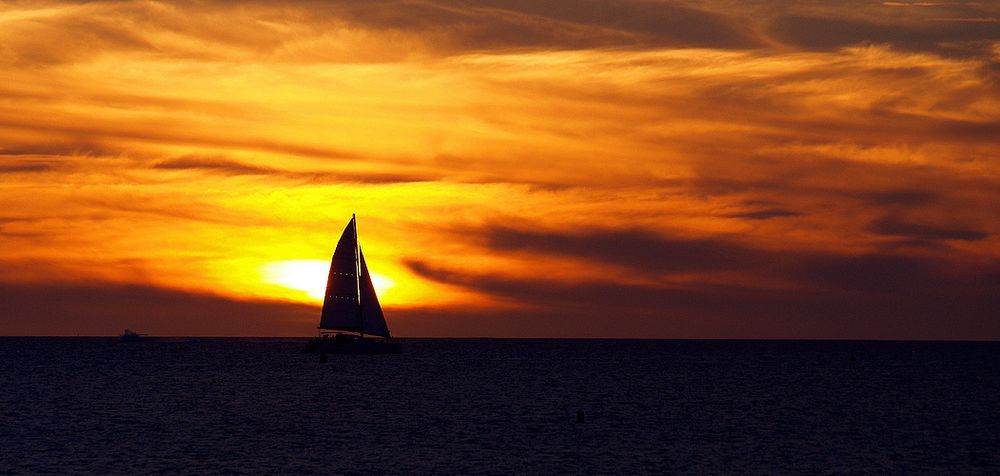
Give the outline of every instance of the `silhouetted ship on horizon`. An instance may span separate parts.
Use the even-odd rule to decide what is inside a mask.
[[[340,239],[332,258],[318,331],[319,335],[307,343],[306,352],[338,354],[392,354],[401,353],[402,344],[392,339],[380,305],[358,240],[356,216],[352,216]]]
[[[126,328],[120,336],[119,335],[119,340],[123,342],[128,342],[146,341],[154,339],[145,334],[137,333],[127,328]]]

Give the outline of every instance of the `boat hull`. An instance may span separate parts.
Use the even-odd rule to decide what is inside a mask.
[[[402,346],[400,342],[373,340],[362,340],[344,341],[333,339],[320,338],[310,340],[305,349],[305,353],[328,354],[400,354],[402,351]]]
[[[147,336],[143,334],[129,333],[125,333],[119,336],[119,342],[146,342],[155,340],[157,338],[153,337]]]
[[[143,336],[139,337],[120,337],[119,340],[121,342],[150,342],[158,339],[155,337],[150,337]]]

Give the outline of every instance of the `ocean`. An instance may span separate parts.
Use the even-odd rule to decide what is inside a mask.
[[[404,339],[403,355],[329,356],[328,363],[302,351],[304,339],[174,339],[129,343],[110,338],[7,338],[0,339],[0,473],[420,473],[424,474],[679,473],[819,473],[840,472],[997,474],[1000,470],[1000,343],[924,342],[439,339]]]

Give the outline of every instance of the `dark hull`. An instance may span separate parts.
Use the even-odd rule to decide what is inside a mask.
[[[329,354],[400,354],[402,351],[402,346],[400,342],[396,342],[376,340],[363,340],[343,341],[335,339],[323,338],[317,338],[309,341],[304,352],[310,353]]]

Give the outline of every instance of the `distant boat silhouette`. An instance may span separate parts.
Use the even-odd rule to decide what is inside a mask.
[[[150,340],[151,339],[147,334],[143,334],[137,333],[131,330],[126,328],[120,336],[120,341],[125,342],[130,342]]]
[[[356,216],[352,216],[340,239],[332,257],[319,327],[319,336],[309,341],[305,351],[315,353],[350,354],[375,354],[400,353],[402,349],[401,343],[392,340],[380,305],[358,240]],[[380,337],[381,339],[366,338],[365,335]]]

